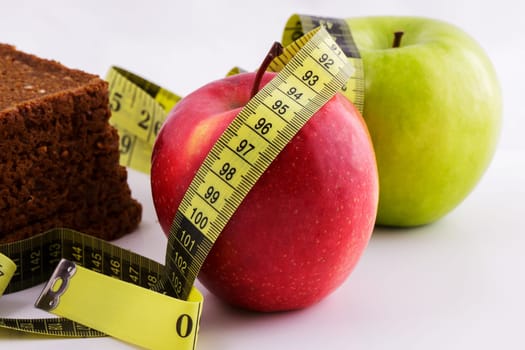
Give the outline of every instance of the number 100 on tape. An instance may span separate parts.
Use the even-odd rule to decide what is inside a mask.
[[[183,299],[187,296],[204,261],[213,244],[243,199],[272,161],[315,112],[320,108],[346,83],[352,72],[352,67],[347,58],[324,28],[319,27],[285,49],[283,54],[275,58],[269,69],[280,71],[278,75],[273,79],[249,101],[222,135],[207,156],[199,169],[182,200],[171,228],[166,265],[171,272],[170,280],[178,297]]]

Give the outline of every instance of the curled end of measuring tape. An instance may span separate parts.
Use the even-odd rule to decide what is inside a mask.
[[[60,296],[63,295],[67,288],[70,280],[76,271],[76,265],[70,261],[65,259],[62,259],[49,280],[35,304],[36,307],[46,311],[52,311],[59,304]]]
[[[49,280],[37,302],[35,307],[51,312],[56,315],[74,321],[88,329],[92,329],[120,340],[149,349],[194,349],[197,339],[203,300],[203,295],[194,287],[186,300],[180,300],[146,288],[136,288],[128,282],[92,271],[70,260],[62,259]]]

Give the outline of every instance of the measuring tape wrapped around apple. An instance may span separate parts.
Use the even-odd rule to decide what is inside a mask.
[[[460,29],[442,21],[425,18],[403,17],[369,17],[341,20],[300,15],[294,15],[289,18],[282,38],[283,44],[288,44],[318,24],[323,23],[354,66],[355,72],[342,91],[362,113],[372,138],[378,166],[381,190],[376,224],[402,227],[423,225],[438,220],[457,206],[474,188],[487,168],[495,151],[501,127],[502,111],[502,99],[500,85],[494,68],[486,54],[476,41]],[[150,169],[148,159],[143,168]]]

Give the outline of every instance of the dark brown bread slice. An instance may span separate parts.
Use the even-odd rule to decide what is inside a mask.
[[[109,125],[108,92],[107,83],[96,76],[77,70],[69,69],[57,62],[43,59],[16,50],[12,46],[0,44],[0,242],[8,242],[28,237],[54,227],[68,227],[108,240],[114,239],[134,230],[141,221],[142,206],[131,197],[131,192],[127,183],[127,170],[119,164],[118,135],[115,129]]]

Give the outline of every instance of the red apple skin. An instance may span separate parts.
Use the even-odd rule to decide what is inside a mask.
[[[209,291],[230,304],[247,309],[266,312],[299,309],[317,303],[345,281],[355,266],[367,245],[374,227],[378,201],[378,177],[373,147],[365,124],[359,113],[344,96],[337,94],[313,116],[278,156],[248,194],[222,232],[205,261],[198,278]],[[254,79],[254,73],[245,73],[208,84],[189,95],[176,105],[159,133],[153,152],[151,175],[152,195],[160,224],[167,236],[177,208],[196,171],[215,142],[249,99]],[[266,84],[274,75],[265,72],[262,85]]]

